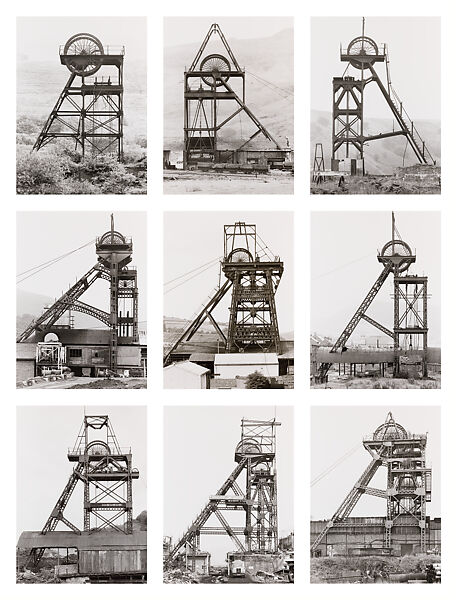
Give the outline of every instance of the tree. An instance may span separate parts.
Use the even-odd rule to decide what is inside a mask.
[[[271,385],[269,379],[257,371],[255,371],[247,376],[246,389],[270,389]]]

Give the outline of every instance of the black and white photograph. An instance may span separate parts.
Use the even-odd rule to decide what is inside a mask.
[[[312,408],[311,431],[311,466],[310,575],[312,584],[358,584],[441,583],[441,425],[440,408],[435,406],[409,406],[379,406],[328,406]]]
[[[293,407],[235,406],[167,406],[164,413],[164,463],[163,580],[166,584],[294,584],[294,554]],[[190,448],[197,448],[196,461],[203,460],[204,468],[182,468],[182,456],[190,457]]]
[[[164,194],[293,194],[294,152],[294,53],[293,18],[282,16],[258,16],[236,17],[164,17],[164,133],[163,148]]]
[[[324,389],[439,389],[441,380],[441,228],[439,212],[388,212],[328,211],[311,213],[311,292],[310,379],[312,387]]]
[[[142,389],[147,387],[147,277],[146,270],[147,226],[145,212],[29,212],[17,212],[16,345],[16,387],[23,389]]]
[[[311,90],[310,157],[311,178],[310,191],[314,194],[440,194],[441,184],[441,32],[440,16],[415,16],[411,13],[407,16],[349,17],[311,17]]]
[[[28,16],[17,18],[17,122],[16,126],[17,166],[17,194],[145,194],[147,178],[147,129],[146,125],[147,83],[146,54],[146,17],[60,17]]]
[[[64,406],[22,406],[17,408],[17,510],[16,514],[17,542],[17,567],[16,580],[18,584],[56,584],[145,583],[147,578],[146,408],[141,406],[106,406],[100,407]]]
[[[178,212],[165,212],[164,221],[164,255],[163,384],[165,389],[292,389],[294,385],[293,212]]]

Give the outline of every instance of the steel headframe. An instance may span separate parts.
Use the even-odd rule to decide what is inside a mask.
[[[345,158],[350,158],[350,148],[355,148],[356,156],[362,161],[362,174],[364,174],[364,146],[366,142],[374,140],[404,135],[420,164],[435,164],[436,162],[405,109],[401,100],[391,84],[388,53],[386,43],[379,47],[374,40],[364,35],[364,19],[363,17],[362,35],[353,39],[346,49],[340,49],[340,60],[348,64],[343,76],[333,78],[332,148],[332,170],[338,170],[339,161],[338,150],[345,147]],[[398,128],[390,132],[373,135],[364,135],[364,89],[370,83],[375,83],[379,89],[392,113]],[[386,87],[375,68],[376,63],[384,63],[386,67]],[[361,73],[360,79],[345,74],[350,66]]]
[[[202,534],[217,535],[229,535],[239,552],[254,554],[275,554],[278,550],[277,487],[276,454],[276,428],[282,424],[273,419],[268,421],[241,419],[241,441],[237,444],[234,457],[237,465],[222,485],[196,517],[188,529],[170,551],[167,547],[166,564],[170,563],[183,548],[196,552],[200,551],[200,539]],[[229,514],[233,511],[245,511],[245,527],[231,526],[223,514],[224,510]],[[218,519],[220,526],[205,525],[213,514]],[[244,471],[246,474],[245,489],[237,482]]]
[[[311,554],[314,555],[331,529],[347,526],[347,520],[359,500],[366,494],[386,499],[386,514],[384,534],[384,547],[391,548],[393,544],[392,536],[395,527],[420,527],[420,550],[423,554],[426,550],[426,503],[431,501],[431,469],[426,466],[425,450],[428,437],[424,434],[410,434],[394,420],[391,412],[389,412],[384,423],[377,428],[372,436],[363,440],[363,446],[369,453],[372,460],[341,504],[311,545]],[[368,485],[381,465],[387,468],[386,490],[372,488]]]
[[[68,450],[68,460],[76,464],[66,484],[41,532],[45,534],[55,530],[60,522],[77,534],[82,534],[81,530],[64,516],[64,512],[78,481],[82,481],[84,486],[84,494],[83,507],[84,519],[83,532],[91,533],[108,528],[124,534],[133,534],[133,518],[132,481],[139,478],[139,470],[132,468],[132,456],[130,448],[126,449],[120,447],[108,415],[91,415],[84,418],[73,448]],[[32,549],[26,566],[38,566],[46,548]]]
[[[115,156],[119,162],[123,159],[123,67],[125,50],[123,46],[103,46],[99,39],[90,34],[81,33],[73,36],[59,50],[60,62],[70,70],[70,76],[58,98],[32,149],[38,151],[52,141],[59,138],[74,141],[74,152],[79,152],[84,157]]]
[[[241,69],[219,25],[212,24],[191,65],[189,70],[184,72],[184,169],[190,166],[196,166],[198,162],[237,162],[237,153],[246,146],[260,133],[279,150],[283,150],[280,145],[246,105],[245,88],[245,71]],[[221,161],[218,145],[218,137],[222,128],[240,113],[245,113],[256,128],[252,135],[236,149],[231,151]],[[205,49],[213,35],[219,36],[228,55],[210,54],[201,59]],[[242,82],[240,96],[228,82],[230,79]],[[223,113],[221,102],[228,112],[226,116]],[[233,106],[232,113],[228,109]]]
[[[48,332],[67,311],[83,312],[97,319],[110,328],[110,367],[114,372],[117,367],[117,344],[130,344],[139,342],[138,317],[138,299],[137,272],[136,268],[127,266],[132,260],[133,245],[131,239],[114,230],[114,218],[111,214],[111,229],[96,240],[96,252],[98,256],[98,262],[50,307],[44,311],[40,317],[32,321],[17,339],[17,342],[25,342],[36,332]],[[110,284],[110,313],[79,301],[79,297],[98,279],[108,280]]]
[[[260,349],[264,352],[276,352],[280,355],[280,338],[275,300],[275,294],[284,270],[284,266],[279,257],[273,257],[262,247],[263,255],[258,257],[259,244],[257,238],[256,225],[239,222],[224,226],[224,257],[220,267],[227,278],[223,285],[218,287],[204,307],[165,353],[163,361],[164,367],[170,363],[173,352],[185,341],[190,341],[204,322],[209,319],[225,345],[226,352],[241,352],[247,349]],[[232,294],[228,332],[226,336],[211,314],[231,288]]]
[[[404,356],[404,364],[411,361],[420,362],[423,377],[427,377],[427,336],[428,332],[427,311],[427,287],[428,277],[408,274],[408,268],[416,261],[416,257],[407,243],[397,238],[398,232],[395,223],[395,216],[392,212],[392,239],[386,243],[376,258],[384,266],[382,271],[364,299],[332,347],[329,353],[343,353],[346,349],[346,344],[359,323],[363,319],[393,339],[394,347],[394,376],[400,376],[401,368],[401,356]],[[393,327],[392,331],[367,315],[367,310],[390,274],[394,276],[394,306]],[[320,365],[319,372],[319,381],[324,382],[332,363],[327,362]],[[409,286],[413,290],[409,293]]]

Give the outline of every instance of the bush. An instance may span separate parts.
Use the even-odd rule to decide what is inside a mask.
[[[257,371],[247,376],[246,385],[246,389],[270,389],[271,386],[268,378],[263,375]]]

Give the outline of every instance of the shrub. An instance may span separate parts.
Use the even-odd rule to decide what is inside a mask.
[[[271,386],[268,378],[263,375],[257,371],[247,376],[246,385],[246,389],[269,389]]]

